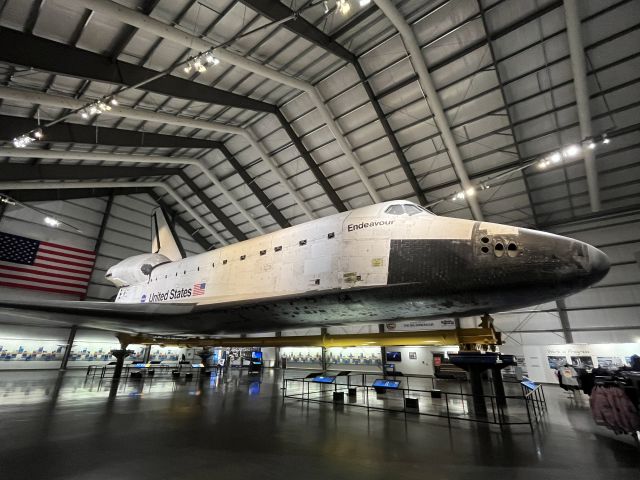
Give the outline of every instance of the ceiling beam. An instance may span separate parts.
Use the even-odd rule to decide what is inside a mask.
[[[111,51],[111,56],[115,61],[128,45],[138,31],[136,27],[127,26],[126,30],[123,35],[119,38],[114,49]],[[140,10],[147,15],[151,14],[158,4],[160,0],[146,0],[140,9]]]
[[[230,152],[222,142],[218,148],[237,173],[238,173],[246,185],[251,189],[252,193],[256,196],[263,206],[283,229],[291,226],[291,225],[281,212],[273,203],[264,192],[257,184],[255,180]]]
[[[63,189],[79,190],[88,189],[100,189],[105,188],[118,189],[137,188],[140,184],[133,181],[108,181],[100,182],[96,181],[80,182],[62,182],[57,181],[53,182],[0,182],[0,191],[5,192],[19,190],[40,190]],[[158,188],[164,190],[169,195],[206,230],[222,245],[227,245],[230,243],[216,230],[188,203],[178,194],[174,188],[167,183],[160,181],[151,181],[147,182],[143,182],[146,187],[151,188]]]
[[[299,15],[284,24],[284,27],[301,37],[330,52],[342,59],[350,63],[355,62],[355,55],[333,39],[317,28],[301,16]],[[241,0],[241,3],[249,7],[261,15],[273,21],[280,21],[295,14],[295,12],[279,1],[247,0]]]
[[[367,9],[361,10],[353,16],[332,33],[332,38],[338,38],[340,37],[360,24],[368,18],[373,14],[379,11],[373,3]]]
[[[346,160],[355,171],[365,187],[374,203],[380,202],[381,198],[363,166],[354,153],[353,148],[349,141],[345,136],[329,108],[314,85],[297,77],[288,75],[267,65],[238,54],[227,48],[216,48],[215,54],[221,61],[291,88],[305,92],[315,107],[322,120],[332,133]],[[59,0],[65,4],[77,6],[78,3],[101,14],[110,16],[112,20],[135,26],[141,30],[197,51],[205,51],[219,46],[209,38],[205,38],[168,25],[164,22],[155,18],[147,16],[137,11],[110,0]]]
[[[591,141],[592,135],[592,128],[588,86],[587,81],[587,70],[584,44],[582,40],[581,22],[577,0],[564,0],[565,19],[567,32],[567,36],[570,53],[570,60],[580,130],[580,143]],[[584,149],[584,165],[586,173],[591,210],[595,212],[600,211],[601,205],[595,151],[588,148]]]
[[[107,197],[111,195],[126,195],[148,193],[153,189],[146,187],[130,187],[117,189],[109,188],[86,188],[69,190],[67,189],[56,189],[52,188],[47,190],[8,190],[2,192],[19,202],[38,202],[62,200],[68,200],[88,198]]]
[[[441,138],[447,150],[448,156],[464,193],[469,191],[473,193],[464,197],[475,220],[483,220],[483,214],[479,203],[465,167],[463,158],[454,137],[440,97],[426,65],[426,61],[418,44],[416,35],[401,12],[390,0],[374,0],[379,9],[383,12],[398,31],[403,41],[412,65],[418,76],[422,91],[432,113]]]
[[[280,167],[268,153],[262,144],[257,141],[250,130],[236,126],[185,117],[180,117],[165,113],[132,108],[119,105],[111,107],[104,115],[161,123],[215,132],[228,133],[242,136],[258,153],[264,163],[305,213],[311,218],[316,218],[315,214],[309,207],[298,191],[292,186]],[[29,90],[0,86],[0,98],[24,102],[74,110],[83,108],[85,104],[83,101],[64,96],[45,94]],[[203,172],[225,195],[232,204],[241,212],[245,214],[244,209],[228,191],[211,173],[208,168],[203,166]],[[258,232],[265,233],[262,226],[249,215],[245,216]],[[199,162],[192,159],[187,159],[179,163],[187,163],[198,164]],[[126,157],[123,161],[129,161]]]
[[[137,179],[145,177],[153,177],[171,175],[177,175],[186,186],[190,188],[200,201],[214,217],[218,219],[235,238],[241,241],[247,239],[246,234],[240,230],[230,218],[216,205],[211,200],[182,169],[178,168],[118,166],[78,165],[43,164],[30,165],[6,163],[2,167],[2,181],[54,180],[99,180],[131,178]]]
[[[119,85],[125,87],[130,86],[158,74],[157,71],[118,60],[106,56],[7,28],[1,28],[0,33],[0,44],[13,46],[12,48],[0,49],[0,61],[8,64],[24,66],[51,73]],[[277,107],[271,104],[170,75],[167,75],[144,85],[145,90],[173,97],[239,108],[249,110],[273,113]]]
[[[301,139],[296,135],[291,125],[286,119],[280,110],[276,113],[285,131],[291,139],[294,146],[297,148],[306,164],[336,209],[340,212],[347,211],[347,208],[322,171],[311,155],[303,144]]]
[[[9,52],[0,50],[0,62],[31,67],[51,73],[124,86],[131,86],[159,72],[98,54],[6,28],[1,28],[0,33],[0,45],[4,43],[17,46]],[[147,91],[192,101],[215,104],[268,113],[279,113],[277,106],[264,102],[170,75],[166,75],[145,85],[141,88]],[[278,121],[307,163],[309,155],[307,150],[282,115],[277,115]],[[334,200],[337,196],[320,170],[316,169],[313,173],[328,195]],[[294,196],[295,201],[310,218],[315,218],[314,214],[302,204],[300,197]],[[284,179],[278,177],[286,188],[291,189]],[[270,165],[269,160],[263,157],[266,164]],[[335,207],[339,209],[340,205],[333,201]]]
[[[192,237],[194,241],[200,245],[205,251],[211,250],[215,248],[198,230],[194,230],[192,226],[184,219],[170,206],[152,189],[148,189],[148,193],[161,208],[171,214],[177,224],[188,234]]]
[[[212,200],[202,192],[202,189],[188,176],[183,172],[181,172],[180,177],[183,182],[194,192],[199,199],[207,208],[225,227],[235,238],[241,241],[247,239],[246,234],[240,230],[218,206],[214,204]]]
[[[357,56],[328,35],[300,16],[296,16],[295,18],[283,24],[285,28],[308,41],[346,61],[354,67],[362,85],[392,148],[410,184],[415,195],[421,204],[426,205],[428,202],[424,194],[405,154],[401,147],[391,126],[370,84],[364,71],[360,65]],[[261,0],[240,0],[245,4],[263,16],[273,21],[279,21],[291,16],[296,13],[281,2],[265,2]],[[303,156],[306,162],[311,167],[310,162]],[[369,10],[375,11],[375,7]]]
[[[129,147],[173,148],[196,148],[219,149],[222,143],[212,140],[152,133],[123,129],[84,125],[66,122],[62,122],[47,128],[45,133],[47,142],[58,143],[77,143],[95,145],[103,145]],[[0,139],[8,141],[39,126],[35,119],[5,115],[0,115]]]
[[[92,188],[68,190],[64,189],[36,190],[24,190],[8,191],[4,193],[21,202],[36,202],[45,201],[68,200],[103,197],[108,197],[121,195],[142,194],[148,194],[163,208],[171,213],[177,224],[199,244],[204,250],[210,250],[215,247],[185,220],[158,195],[152,188],[142,187],[138,188],[122,188],[118,189],[106,188]]]
[[[476,0],[486,38],[492,63],[495,66],[494,71],[500,94],[505,111],[510,133],[514,143],[518,158],[523,160],[523,157],[520,144],[517,139],[512,116],[499,67],[496,61],[497,57],[494,44],[491,38],[489,22],[488,22],[485,8],[482,0]],[[534,223],[537,227],[539,220],[535,209],[528,178],[525,171],[522,176]]]
[[[207,148],[219,150],[274,219],[283,229],[291,226],[289,222],[222,142],[210,140],[140,132],[131,130],[90,126],[68,123],[61,123],[46,129],[46,141],[54,143],[76,143],[130,147],[151,147],[158,148],[162,147],[179,148]],[[37,120],[18,117],[0,115],[0,140],[9,140],[25,132],[37,127]]]
[[[119,166],[79,165],[43,164],[31,165],[20,163],[3,163],[2,168],[2,181],[54,180],[77,180],[123,178],[138,178],[150,176],[179,175],[183,172],[178,168],[147,167]]]
[[[145,193],[155,200],[157,204],[171,213],[177,223],[198,244],[205,250],[210,250],[215,247],[203,236],[196,230],[160,197],[152,188],[142,187],[138,188],[81,188],[73,190],[62,190],[58,189],[44,190],[18,190],[5,192],[11,197],[21,202],[48,202],[58,200],[77,200],[85,198],[110,197],[120,195],[131,195]]]

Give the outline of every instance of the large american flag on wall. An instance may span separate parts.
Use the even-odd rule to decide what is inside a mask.
[[[11,234],[0,232],[0,286],[43,291],[74,296],[81,299],[85,297],[95,259],[95,252],[64,245],[36,240]]]

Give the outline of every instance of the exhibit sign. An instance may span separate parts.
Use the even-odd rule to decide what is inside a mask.
[[[456,328],[455,321],[452,319],[442,319],[438,320],[418,320],[401,322],[387,323],[385,326],[387,331],[419,331],[442,330],[452,330]]]
[[[572,344],[528,346],[523,346],[523,351],[526,361],[529,376],[537,382],[557,383],[556,369],[565,365],[569,365],[575,368],[583,368],[588,370],[598,366],[605,368],[618,368],[629,363],[629,358],[632,354],[640,352],[640,344],[634,344],[626,343],[624,344]]]

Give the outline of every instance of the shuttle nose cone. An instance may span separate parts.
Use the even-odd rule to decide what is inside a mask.
[[[608,272],[610,268],[610,261],[606,254],[600,250],[588,244],[588,263],[590,282],[592,284],[602,280]]]

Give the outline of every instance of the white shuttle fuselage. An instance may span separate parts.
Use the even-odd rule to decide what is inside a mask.
[[[448,238],[470,239],[472,222],[440,218],[422,211],[417,216],[380,214],[385,205],[376,205],[349,212],[341,213],[227,246],[189,258],[157,265],[142,282],[120,288],[115,302],[133,303],[182,302],[205,304],[240,302],[364,287],[382,286],[387,284],[391,238],[426,238],[428,234],[437,239],[444,231],[441,224],[445,220],[449,225]],[[140,264],[130,266],[132,272],[140,272]],[[144,263],[149,260],[145,254],[138,259]],[[504,227],[504,231],[515,230],[511,227]]]
[[[176,248],[165,256],[161,247],[153,254],[132,257],[111,268],[106,277],[121,287],[115,300],[119,304],[194,304],[194,315],[202,324],[203,333],[264,330],[270,328],[387,321],[405,318],[432,318],[489,313],[537,304],[576,292],[599,280],[608,271],[608,261],[602,252],[579,241],[541,232],[511,226],[436,216],[409,201],[392,201],[344,212],[227,246],[189,258],[171,261]],[[181,322],[181,331],[194,331],[193,323]]]

